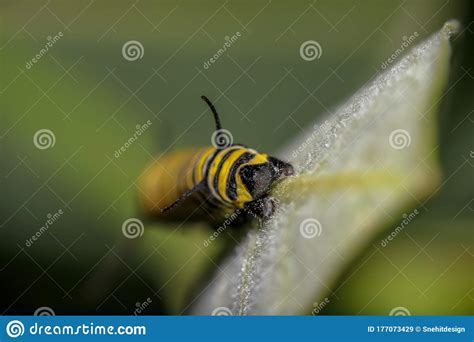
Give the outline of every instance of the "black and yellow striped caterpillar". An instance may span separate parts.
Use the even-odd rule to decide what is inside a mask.
[[[213,141],[212,147],[186,149],[166,154],[155,161],[145,170],[140,179],[139,184],[141,204],[146,214],[161,219],[184,220],[199,219],[211,222],[217,222],[225,216],[241,210],[265,219],[271,217],[275,210],[276,204],[275,200],[269,196],[269,192],[274,183],[284,178],[294,174],[293,168],[290,164],[240,144],[221,144]],[[214,117],[216,128],[213,137],[219,141],[219,133],[231,133],[222,129],[218,113],[212,103],[203,95],[203,100],[209,105]]]

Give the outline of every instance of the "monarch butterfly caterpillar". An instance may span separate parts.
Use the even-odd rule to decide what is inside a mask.
[[[141,176],[139,182],[140,198],[145,214],[161,219],[182,220],[198,219],[216,222],[237,212],[243,211],[265,219],[271,217],[276,208],[276,201],[268,195],[271,188],[277,181],[294,174],[293,168],[290,164],[240,144],[234,144],[230,143],[225,146],[219,146],[219,142],[213,141],[213,146],[201,148],[191,148],[165,154],[152,163]],[[231,133],[222,129],[219,116],[214,106],[206,96],[200,97],[207,103],[213,114],[216,128],[213,137],[219,139],[218,135],[223,132]]]

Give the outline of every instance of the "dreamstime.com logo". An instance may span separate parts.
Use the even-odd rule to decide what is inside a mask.
[[[142,44],[138,41],[134,40],[130,40],[125,43],[122,47],[122,55],[125,60],[130,61],[135,61],[139,59],[142,59],[144,55],[144,48]]]
[[[230,215],[228,214],[225,215],[225,219],[222,223],[207,239],[203,241],[203,246],[206,247],[211,246],[209,245],[221,235],[239,216],[242,212],[241,213],[241,209],[238,209]]]
[[[122,154],[126,152],[130,146],[136,142],[141,135],[152,125],[152,122],[149,120],[143,124],[139,124],[135,125],[136,129],[132,136],[118,149],[114,152],[114,156],[115,158],[119,158]]]
[[[413,34],[408,37],[403,35],[402,39],[403,41],[399,48],[397,48],[389,58],[382,63],[381,68],[385,69],[401,55],[403,54],[404,50],[408,48],[419,36],[418,32],[415,31]]]
[[[53,309],[49,307],[45,306],[43,306],[38,308],[37,308],[34,313],[34,316],[55,316],[55,313]]]
[[[209,69],[226,51],[230,49],[235,42],[241,37],[241,33],[238,31],[231,36],[228,36],[224,37],[225,41],[221,47],[214,53],[212,57],[205,61],[203,65],[204,69]]]
[[[37,52],[33,58],[26,62],[26,69],[30,69],[43,58],[54,45],[62,38],[64,37],[63,32],[59,31],[58,33],[53,36],[49,36],[47,37],[47,41],[41,49]]]
[[[149,296],[143,303],[137,302],[135,305],[136,307],[134,311],[133,310],[133,315],[137,316],[138,315],[142,314],[150,305],[152,302],[152,300]]]
[[[211,314],[213,316],[232,316],[233,314],[231,310],[227,307],[218,307],[214,309]]]
[[[331,127],[329,121],[325,120],[322,124],[318,125],[318,124],[313,125],[313,130],[309,136],[303,141],[301,143],[291,154],[291,158],[290,161],[296,159],[298,155],[304,152],[318,136],[319,136],[326,133],[325,132],[329,131],[330,127]]]
[[[320,44],[316,41],[312,40],[309,40],[302,43],[299,50],[301,58],[306,61],[313,61],[320,58],[322,54],[322,48]]]
[[[396,150],[401,150],[410,146],[411,142],[411,136],[407,130],[401,129],[396,129],[391,132],[391,133],[389,137],[389,143],[392,148]]]
[[[23,323],[17,320],[13,320],[9,322],[6,327],[6,332],[8,336],[12,338],[16,338],[21,336],[24,334],[25,330]]]
[[[36,131],[33,137],[33,142],[35,147],[41,150],[49,149],[50,148],[54,147],[56,140],[55,134],[50,130],[48,129],[41,129],[37,131]]]
[[[392,309],[389,314],[391,316],[411,316],[411,314],[409,310],[405,307],[396,307]]]
[[[144,225],[142,221],[140,219],[136,218],[130,218],[126,220],[125,220],[122,225],[122,232],[125,237],[129,239],[134,239],[142,236],[144,232]]]
[[[414,209],[413,211],[409,213],[405,213],[402,215],[402,219],[399,225],[398,225],[382,240],[381,241],[381,247],[385,247],[401,233],[415,218],[419,213],[418,209]]]
[[[214,131],[211,137],[211,142],[214,147],[218,149],[224,149],[231,146],[233,143],[233,137],[230,131],[229,131],[225,129],[219,129]]]
[[[312,218],[307,218],[301,222],[299,229],[302,236],[307,239],[311,239],[317,236],[319,237],[321,235],[322,231],[322,226],[318,219]]]
[[[63,209],[59,209],[53,213],[48,213],[46,217],[46,219],[42,226],[31,236],[25,241],[25,246],[29,248],[30,247],[37,241],[56,223],[64,213]]]
[[[11,338],[17,338],[22,336],[26,333],[32,336],[118,336],[137,336],[141,335],[143,336],[147,334],[147,328],[143,325],[120,325],[116,326],[112,325],[96,325],[92,322],[72,325],[45,325],[36,323],[32,324],[26,330],[24,324],[18,320],[11,320],[6,326],[6,334]]]
[[[320,313],[330,302],[329,298],[326,297],[325,299],[320,302],[315,302],[313,305],[314,309],[313,309],[311,314],[314,315],[316,315]]]

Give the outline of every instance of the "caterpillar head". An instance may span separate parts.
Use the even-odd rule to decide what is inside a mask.
[[[267,162],[259,164],[248,164],[243,166],[240,170],[240,176],[244,185],[245,185],[248,191],[254,199],[257,199],[266,196],[274,183],[286,177],[294,175],[294,170],[291,164],[285,162],[273,157],[268,157]]]

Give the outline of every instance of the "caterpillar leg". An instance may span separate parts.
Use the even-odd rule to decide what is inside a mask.
[[[245,208],[248,212],[254,216],[261,218],[264,220],[270,219],[273,215],[276,209],[277,204],[275,200],[271,197],[263,197],[247,203]]]

